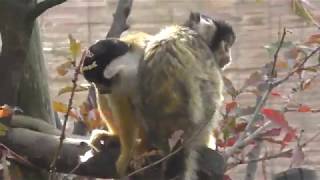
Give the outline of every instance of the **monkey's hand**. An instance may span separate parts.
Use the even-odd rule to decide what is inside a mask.
[[[97,130],[97,129],[92,131],[91,136],[89,141],[89,145],[92,147],[95,152],[99,152],[104,151],[105,148],[109,147],[110,144],[113,143],[119,144],[120,147],[120,142],[118,136],[115,135],[105,130]]]

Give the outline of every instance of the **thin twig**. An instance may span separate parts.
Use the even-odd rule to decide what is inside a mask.
[[[43,13],[50,8],[51,8],[57,5],[61,4],[67,0],[45,0],[39,3],[30,11],[28,17],[29,15],[29,20],[33,21],[34,20]]]
[[[277,158],[286,157],[291,157],[293,149],[292,148],[287,150],[276,154],[259,158],[250,160],[239,160],[238,162],[227,165],[227,170],[229,170],[237,166],[238,165],[243,164],[247,164],[253,162],[257,162],[262,161],[269,160]],[[306,147],[309,143],[313,141],[318,137],[320,136],[320,130],[313,135],[313,136],[308,139],[303,143],[299,146],[304,147]]]
[[[278,54],[284,42],[284,41],[286,34],[286,29],[284,28],[281,39],[279,43],[279,45],[274,55],[273,64],[271,72],[271,76],[267,82],[268,87],[266,91],[264,93],[262,97],[258,102],[252,117],[245,129],[241,134],[237,141],[231,148],[226,150],[225,155],[226,159],[228,158],[234,153],[246,144],[244,143],[243,142],[247,135],[248,134],[252,131],[252,128],[254,124],[257,120],[259,116],[257,115],[259,115],[262,108],[265,104],[268,97],[270,93],[275,86],[273,86],[272,79],[274,78],[275,72],[275,67],[277,62],[278,56]]]
[[[311,142],[315,139],[320,136],[320,131],[319,131],[315,133],[311,138],[307,140],[302,144],[301,143],[301,147],[305,147],[307,144]]]
[[[68,108],[66,113],[64,117],[63,127],[62,127],[59,144],[57,148],[57,150],[50,165],[50,172],[53,174],[55,172],[55,168],[57,160],[59,157],[62,149],[64,138],[65,140],[65,132],[68,119],[70,112],[72,108],[73,98],[74,100],[75,91],[77,86],[78,76],[80,73],[80,69],[83,62],[87,53],[87,51],[84,51],[82,55],[82,57],[76,69],[75,70],[74,77],[72,81],[73,85],[70,97],[68,104]]]
[[[283,28],[283,32],[281,37],[279,45],[274,55],[273,64],[271,72],[271,75],[274,76],[276,64],[278,59],[278,55],[281,48],[283,44],[286,34],[287,31],[286,28]]]
[[[302,68],[303,68],[304,64],[316,53],[319,51],[320,51],[320,46],[318,47],[314,50],[307,56],[304,58],[302,62],[298,65],[283,78],[273,83],[273,87],[275,87],[283,83],[283,82],[288,80],[292,75]]]
[[[274,155],[267,156],[255,159],[247,160],[239,160],[238,162],[229,164],[226,169],[227,169],[227,171],[237,166],[242,164],[246,164],[254,162],[264,161],[273,159],[277,158],[286,157],[291,157],[292,153],[292,149],[290,149],[276,154]]]

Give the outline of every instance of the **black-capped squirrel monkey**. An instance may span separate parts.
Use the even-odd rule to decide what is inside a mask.
[[[217,110],[223,98],[222,93],[223,85],[221,71],[231,60],[230,49],[235,40],[235,35],[231,26],[222,21],[218,21],[198,13],[192,13],[183,26],[170,26],[153,36],[133,36],[143,43],[137,46],[126,39],[109,39],[101,41],[90,47],[91,55],[84,61],[83,72],[86,79],[94,83],[102,90],[110,91],[109,98],[113,115],[120,123],[116,134],[120,136],[121,152],[117,164],[117,169],[120,175],[124,174],[129,161],[132,156],[139,130],[146,134],[146,141],[166,154],[170,152],[168,140],[175,131],[183,130],[184,148],[187,155],[185,164],[186,170],[184,174],[184,180],[197,180],[197,155],[199,148],[207,145]]]
[[[127,33],[119,39],[112,38],[99,41],[89,48],[89,52],[84,61],[82,68],[83,75],[89,82],[93,82],[99,91],[98,104],[98,109],[104,120],[108,129],[108,132],[98,131],[98,133],[94,133],[91,138],[91,145],[97,150],[99,150],[99,144],[104,135],[114,135],[119,136],[121,147],[120,155],[116,163],[117,172],[121,176],[125,175],[129,162],[135,154],[137,146],[137,140],[139,137],[143,146],[144,140],[143,129],[137,113],[135,105],[137,98],[136,94],[137,70],[140,60],[143,56],[146,43],[150,35],[142,32]],[[106,107],[111,110],[112,117],[105,117],[103,112]],[[103,98],[107,100],[107,104],[100,103],[99,99]]]
[[[223,100],[223,81],[221,72],[224,67],[231,62],[230,49],[235,40],[235,34],[231,26],[226,23],[198,13],[192,13],[184,26],[169,26],[150,38],[145,49],[144,57],[139,66],[138,71],[138,90],[140,101],[139,107],[146,127],[146,132],[150,142],[157,148],[164,152],[164,154],[169,154],[171,150],[168,141],[175,132],[182,131],[183,148],[186,155],[185,164],[185,171],[183,176],[183,180],[198,180],[197,172],[198,168],[198,154],[201,148],[207,145],[211,136],[214,123],[217,118],[219,107]]]

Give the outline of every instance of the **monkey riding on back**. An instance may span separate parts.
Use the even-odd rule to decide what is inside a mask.
[[[206,146],[209,140],[220,105],[223,99],[222,91],[223,83],[221,72],[224,67],[231,62],[230,49],[235,40],[235,34],[231,26],[223,21],[217,20],[201,14],[192,12],[188,20],[182,25],[173,25],[165,28],[155,35],[136,36],[129,42],[127,38],[101,40],[89,48],[91,55],[84,60],[83,73],[85,78],[89,81],[95,83],[100,90],[107,92],[110,106],[115,119],[119,122],[118,130],[115,134],[119,136],[121,145],[121,151],[116,166],[120,176],[125,175],[129,161],[134,157],[137,143],[139,137],[147,147],[153,147],[159,149],[164,156],[172,152],[168,140],[177,130],[182,132],[182,144],[185,155],[183,180],[198,180],[197,174],[198,166],[198,154],[201,147]]]

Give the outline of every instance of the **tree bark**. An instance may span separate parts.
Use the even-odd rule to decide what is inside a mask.
[[[0,30],[2,41],[2,45],[0,57],[0,75],[1,79],[0,98],[0,105],[7,104],[11,106],[18,106],[27,115],[39,118],[48,122],[54,122],[49,93],[48,89],[46,69],[43,60],[42,49],[40,44],[38,28],[34,21],[36,17],[32,15],[38,4],[36,0],[0,0]],[[46,179],[47,177],[46,173],[40,172],[37,170],[33,171],[25,166],[18,166],[15,162],[10,166],[11,174],[14,179],[25,179],[28,177],[32,177],[32,179]],[[22,174],[21,176],[16,176],[16,173],[12,173],[18,168]],[[37,142],[39,147],[41,142]]]

